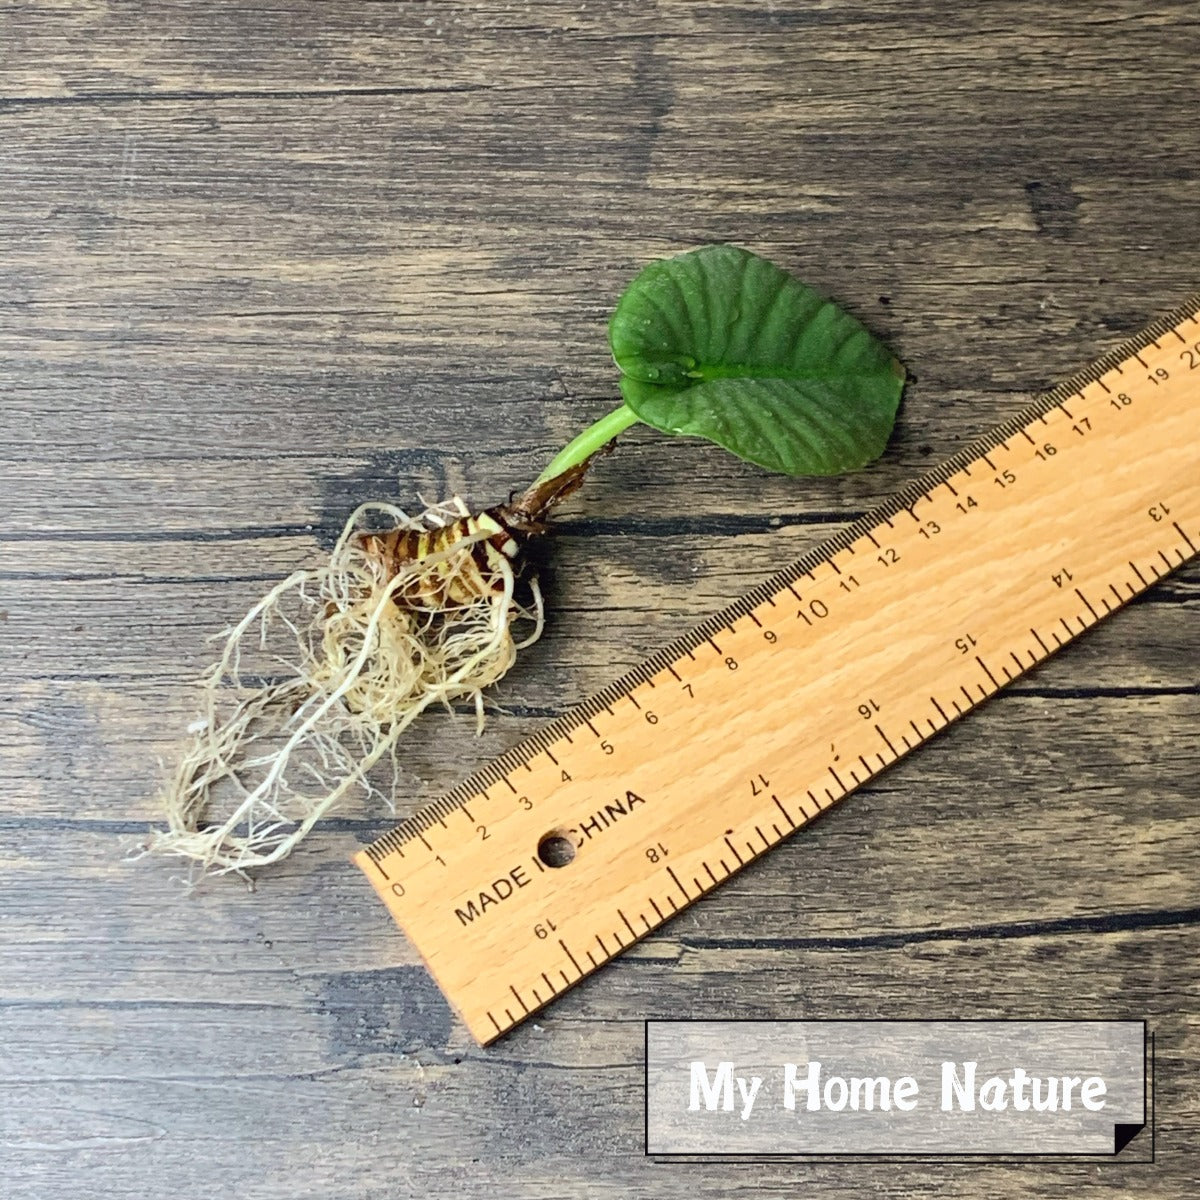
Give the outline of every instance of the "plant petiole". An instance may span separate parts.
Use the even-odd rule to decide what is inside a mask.
[[[555,478],[571,468],[583,462],[610,441],[639,420],[638,416],[627,405],[623,404],[583,431],[564,447],[551,461],[535,482],[534,486]]]

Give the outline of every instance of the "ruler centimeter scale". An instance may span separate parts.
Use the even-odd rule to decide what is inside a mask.
[[[1200,295],[1039,401],[507,753],[356,855],[357,861],[478,1042],[492,1041],[1197,553],[1200,542]]]

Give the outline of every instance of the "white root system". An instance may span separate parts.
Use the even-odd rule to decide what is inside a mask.
[[[390,787],[380,788],[367,777],[380,760],[388,759],[395,777],[397,740],[428,707],[471,698],[482,726],[482,691],[509,671],[519,650],[541,635],[542,601],[533,580],[528,605],[514,599],[514,567],[508,555],[472,553],[488,530],[471,530],[466,506],[457,498],[412,517],[388,503],[364,503],[350,517],[325,566],[295,572],[272,589],[228,633],[220,659],[203,678],[202,715],[164,798],[169,828],[153,833],[147,848],[188,859],[197,873],[245,872],[283,859],[351,791],[380,796],[391,806]],[[461,528],[464,536],[431,540],[441,548],[388,571],[364,546],[364,534],[392,529],[422,531]],[[459,599],[426,606],[404,603],[402,596],[459,594]],[[512,628],[520,620],[528,623],[528,635],[518,642]],[[471,584],[458,589],[447,584],[460,576]]]

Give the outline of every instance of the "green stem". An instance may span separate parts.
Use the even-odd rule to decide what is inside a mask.
[[[537,479],[534,486],[554,478],[585,460],[640,419],[627,405],[623,404],[583,431],[556,455]]]

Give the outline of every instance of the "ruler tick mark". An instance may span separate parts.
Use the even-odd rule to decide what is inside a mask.
[[[875,724],[875,729],[888,748],[895,757],[899,757],[898,753],[879,724]]]
[[[588,718],[584,718],[584,723],[597,739],[601,736]]]
[[[638,935],[622,910],[618,908],[618,913],[629,932],[632,938],[636,939]]]
[[[1106,394],[1111,395],[1111,391],[1106,385],[1102,379],[1097,379],[1096,382],[1103,390]]]
[[[1030,632],[1038,643],[1046,656],[1049,656],[1052,652],[1041,637],[1036,630],[1031,628]]]
[[[605,956],[608,957],[612,957],[599,932],[596,935],[596,940]]]
[[[1198,553],[1197,548],[1176,520],[1171,523],[1183,539],[1189,548],[1194,553]]]
[[[1078,587],[1075,587],[1074,590],[1077,595],[1083,602],[1096,620],[1100,620],[1100,615],[1094,608],[1090,602]]]
[[[650,898],[650,903],[655,912],[658,917],[660,922],[667,920],[653,897]]]
[[[640,711],[642,710],[642,706],[638,702],[636,698],[633,693],[629,693],[627,697],[637,710]]]
[[[517,991],[510,983],[509,989],[513,996],[517,1000],[525,1014],[528,1015],[529,1011],[530,1011]]]
[[[544,971],[541,974],[541,975],[552,995],[557,995],[557,990],[554,985]]]
[[[975,655],[975,660],[983,670],[996,689],[998,689],[1002,686],[992,673],[979,655]]]
[[[744,861],[734,845],[730,840],[728,834],[733,831],[728,831],[726,836],[724,838],[725,843],[732,853],[737,861],[739,866],[744,865]]]
[[[592,952],[589,950],[584,952],[585,953],[589,961],[593,968],[594,968],[600,965],[596,961]]]
[[[949,725],[950,719],[936,698],[931,696],[930,698],[933,705],[945,724]]]
[[[719,881],[717,877],[713,872],[710,866],[705,861],[702,865],[715,886]]]
[[[782,804],[776,796],[772,795],[772,799],[776,806],[782,814],[789,824],[790,828],[794,830],[798,827],[795,822]]]
[[[848,790],[846,786],[838,776],[838,775],[831,765],[828,769],[830,773],[837,785],[842,791],[843,793]]]
[[[671,866],[667,866],[666,870],[686,900],[690,900],[690,897],[675,873]]]
[[[581,976],[585,974],[569,948],[561,937],[558,941],[560,946],[567,956],[569,960]]]
[[[489,1010],[486,1014],[491,1021],[497,1032],[498,1033],[503,1032],[502,1028],[491,1011]]]
[[[770,848],[771,843],[764,834],[760,827],[756,824],[755,829],[765,848]]]

